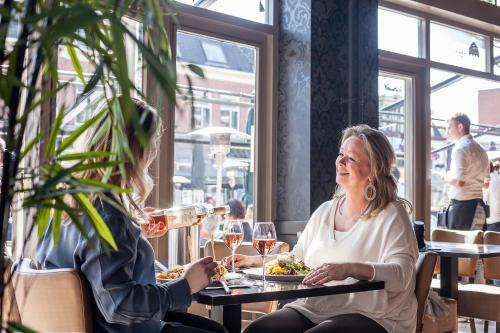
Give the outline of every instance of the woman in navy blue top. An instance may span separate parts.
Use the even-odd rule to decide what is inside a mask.
[[[93,319],[95,332],[123,333],[134,332],[170,333],[191,332],[195,333],[225,332],[224,328],[211,320],[190,314],[172,311],[187,308],[191,302],[191,295],[204,288],[215,273],[216,263],[209,256],[190,265],[186,270],[185,276],[168,284],[156,285],[155,277],[153,249],[142,233],[137,221],[145,217],[139,207],[151,191],[152,181],[146,171],[154,157],[159,133],[159,119],[155,111],[142,102],[134,101],[135,109],[143,129],[153,147],[145,148],[140,144],[132,125],[125,129],[128,136],[130,148],[136,161],[128,160],[124,163],[127,177],[122,178],[119,172],[113,172],[108,182],[130,190],[131,194],[116,196],[108,195],[120,209],[99,197],[94,198],[94,204],[108,226],[119,249],[106,252],[89,220],[83,215],[82,222],[88,232],[89,239],[85,238],[72,222],[68,220],[61,225],[58,245],[54,245],[50,223],[37,250],[37,257],[43,269],[74,268],[80,270],[90,282],[93,295]],[[83,146],[88,151],[111,151],[112,126],[107,114],[94,129],[90,129]],[[101,180],[105,170],[91,170],[81,176],[90,179]],[[107,131],[101,129],[108,125]]]

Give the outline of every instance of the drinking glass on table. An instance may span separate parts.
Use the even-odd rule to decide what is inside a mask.
[[[235,253],[236,249],[240,246],[243,240],[244,236],[242,222],[238,220],[226,220],[224,224],[223,235],[224,242],[227,247],[231,250],[232,254],[232,272],[227,274],[225,278],[235,278],[240,277],[240,274],[236,273],[234,265]]]
[[[266,282],[265,277],[265,259],[268,254],[272,251],[276,243],[276,233],[274,225],[272,222],[259,222],[255,224],[253,232],[253,246],[258,252],[262,257],[262,287],[264,287]]]

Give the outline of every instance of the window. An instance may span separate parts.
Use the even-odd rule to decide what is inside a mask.
[[[422,19],[379,7],[378,14],[378,41],[380,49],[415,57],[419,57],[423,56],[423,52],[420,40],[421,33]]]
[[[488,38],[484,36],[470,32],[446,26],[435,22],[431,22],[430,27],[430,56],[432,61],[439,62],[480,71],[487,71],[487,54],[486,47],[488,44]]]
[[[493,73],[497,75],[500,75],[500,40],[495,39],[493,45]]]
[[[238,119],[238,111],[233,109],[229,109],[225,108],[227,109],[221,109],[221,116],[220,118],[221,126],[234,128],[238,129],[239,124]]]
[[[195,102],[193,109],[194,115],[193,114],[194,120],[194,124],[193,128],[195,129],[199,129],[211,126],[211,112],[210,105],[208,104],[201,103]]]
[[[272,24],[272,23],[269,17],[269,7],[272,7],[267,3],[272,3],[272,0],[198,0],[177,0],[177,2],[198,7],[225,14],[260,23]]]
[[[205,202],[220,205],[233,198],[239,199],[246,205],[253,204],[253,178],[254,170],[250,166],[254,157],[251,153],[251,141],[254,135],[251,129],[255,121],[255,95],[257,78],[256,65],[258,49],[252,46],[178,30],[177,35],[177,47],[181,52],[177,54],[178,88],[179,92],[175,114],[174,173],[173,204],[177,205],[198,202]],[[191,74],[194,104],[191,111],[190,98],[183,98],[188,91],[187,71],[186,66],[190,62],[204,69],[205,79],[196,78]],[[228,141],[221,144],[225,135]]]
[[[203,40],[201,44],[204,51],[207,61],[212,62],[226,63],[226,59],[223,51],[221,45],[218,45],[211,42],[204,41]]]
[[[383,72],[379,72],[379,128],[388,138],[392,146],[396,156],[396,161],[392,168],[391,172],[397,183],[399,195],[413,202],[413,191],[412,160],[413,150],[411,140],[407,140],[408,137],[413,137],[409,119],[412,119],[413,105],[413,81],[411,77],[395,73]]]
[[[432,167],[431,178],[431,207],[432,221],[436,221],[434,217],[439,209],[446,205],[449,199],[450,186],[441,179],[441,174],[450,169],[451,153],[454,144],[448,141],[446,135],[446,121],[454,112],[462,112],[468,115],[471,120],[471,133],[486,151],[490,160],[499,159],[500,155],[497,150],[500,145],[500,131],[491,130],[500,123],[500,114],[497,109],[498,101],[500,97],[500,82],[492,81],[456,73],[453,73],[435,69],[431,69],[431,148],[431,154],[430,158]]]

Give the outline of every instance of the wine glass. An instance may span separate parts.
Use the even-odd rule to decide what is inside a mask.
[[[268,254],[272,251],[276,243],[276,233],[274,225],[272,222],[259,222],[255,224],[253,234],[253,246],[258,252],[262,257],[262,271],[263,269],[262,277],[262,287],[264,288],[266,280],[265,279],[265,259]]]
[[[224,224],[223,235],[224,242],[227,247],[231,250],[232,254],[232,272],[226,275],[228,279],[240,277],[241,275],[235,272],[235,264],[234,266],[235,254],[236,248],[241,245],[244,237],[242,222],[239,220],[226,220]]]

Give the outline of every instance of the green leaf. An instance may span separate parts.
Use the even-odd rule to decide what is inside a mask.
[[[55,247],[57,247],[59,239],[59,234],[61,225],[62,215],[62,210],[56,209],[54,212],[52,223],[52,233]]]
[[[38,236],[39,240],[41,240],[44,234],[49,220],[51,208],[42,208],[38,210],[38,211],[36,219],[36,224],[38,228]]]
[[[21,160],[30,152],[34,145],[38,143],[45,134],[43,131],[40,133],[35,137],[27,143],[21,152],[20,156],[20,160]]]
[[[72,44],[67,44],[66,47],[67,51],[69,55],[74,69],[83,85],[87,84],[86,83],[83,75],[83,71],[82,66],[77,56],[76,52]]]
[[[128,190],[115,185],[110,184],[95,180],[82,178],[76,178],[79,183],[91,186],[105,190],[107,190],[118,193],[129,193],[130,191]]]
[[[82,93],[82,95],[84,95],[89,92],[93,90],[101,79],[103,75],[104,62],[100,61],[94,73],[86,85]]]
[[[190,71],[202,78],[206,78],[205,77],[203,69],[196,65],[192,64],[189,64],[187,65]]]
[[[52,128],[50,132],[47,144],[45,148],[45,157],[48,158],[54,156],[55,146],[56,146],[57,136],[60,130],[61,125],[64,117],[65,109],[64,105],[63,105],[60,110],[52,126]]]
[[[90,201],[84,194],[78,193],[74,195],[75,200],[80,204],[81,208],[85,210],[90,220],[98,234],[100,238],[108,243],[112,248],[116,250],[118,249],[113,237],[108,227],[100,215]]]
[[[113,156],[113,154],[109,152],[99,152],[101,151],[92,152],[88,151],[90,152],[77,153],[73,153],[62,155],[58,157],[58,160],[62,161],[81,160],[89,159],[94,158],[104,158],[108,157]]]
[[[29,333],[38,333],[38,332],[26,326],[25,326],[18,322],[10,321],[8,323],[8,329],[14,332]]]
[[[80,135],[93,125],[103,117],[108,111],[109,110],[104,109],[96,115],[89,119],[66,138],[64,139],[59,147],[56,152],[58,154],[62,152],[76,141],[80,136]]]

